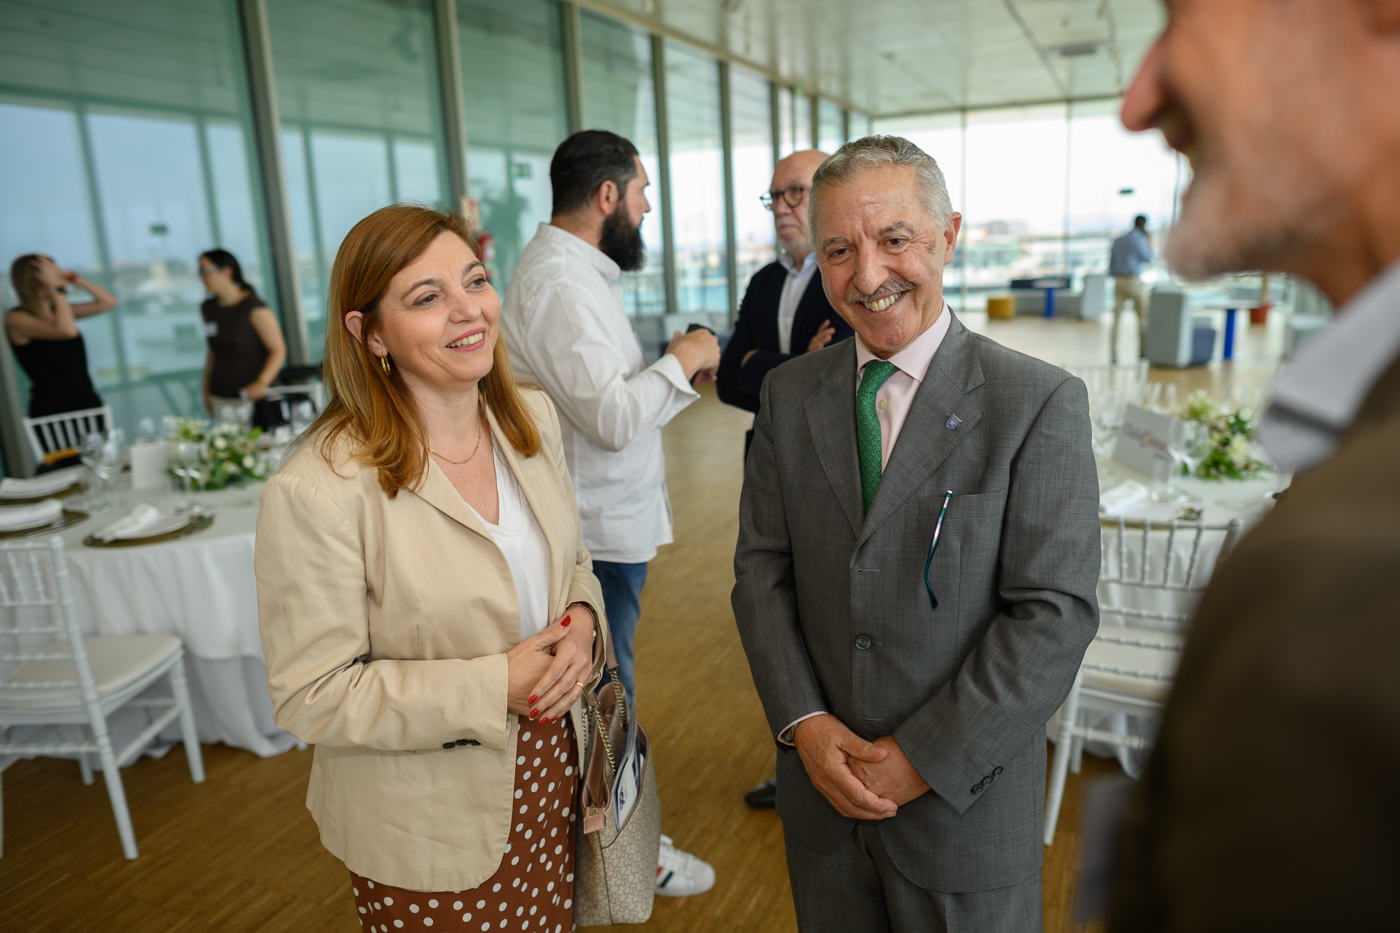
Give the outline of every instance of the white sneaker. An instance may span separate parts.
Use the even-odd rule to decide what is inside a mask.
[[[713,887],[716,879],[715,872],[712,866],[692,854],[676,848],[671,838],[662,833],[655,887],[655,894],[672,897],[683,897],[704,893]]]

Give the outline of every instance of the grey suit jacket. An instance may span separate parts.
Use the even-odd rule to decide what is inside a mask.
[[[868,514],[863,514],[855,427],[856,357],[854,340],[796,358],[774,370],[765,382],[743,489],[732,604],[756,686],[774,735],[805,714],[827,710],[868,741],[891,734],[932,790],[879,824],[885,846],[903,874],[926,889],[947,892],[982,891],[1018,883],[1040,868],[1047,721],[1065,697],[1098,623],[1096,586],[1100,563],[1097,474],[1091,451],[1086,386],[1062,370],[973,334],[955,318],[918,391]],[[778,808],[787,832],[818,851],[834,851],[854,827],[815,790],[795,749],[779,743]],[[954,491],[929,576],[939,607],[932,610],[924,581],[925,559],[946,489]]]

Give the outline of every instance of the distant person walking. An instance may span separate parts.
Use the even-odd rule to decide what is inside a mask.
[[[118,299],[101,286],[73,272],[62,270],[51,257],[41,254],[26,254],[15,259],[10,269],[13,288],[20,302],[5,315],[6,332],[16,359],[32,383],[28,409],[30,418],[101,407],[102,399],[96,394],[88,369],[84,340],[76,321],[115,308]],[[67,293],[70,284],[89,294],[93,300],[71,305]]]
[[[1134,220],[1134,228],[1113,242],[1109,270],[1115,281],[1115,298],[1110,349],[1111,361],[1116,364],[1118,360],[1118,340],[1120,316],[1126,301],[1131,300],[1139,319],[1139,358],[1145,357],[1145,341],[1148,311],[1145,290],[1141,277],[1142,264],[1152,260],[1153,254],[1150,236],[1146,229],[1148,217],[1139,214]]]

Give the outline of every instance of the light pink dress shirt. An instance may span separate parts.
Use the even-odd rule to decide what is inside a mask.
[[[887,360],[899,368],[883,385],[876,396],[877,415],[880,423],[882,444],[881,461],[882,470],[886,467],[919,388],[935,355],[950,327],[951,313],[945,301],[943,309],[933,324],[908,345]],[[857,365],[857,390],[863,377],[865,364],[877,358],[863,343],[858,335],[856,341]]]
[[[933,325],[888,359],[899,368],[881,387],[876,396],[876,407],[881,429],[882,450],[881,467],[883,472],[909,413],[918,390],[935,355],[950,327],[952,313],[946,303]],[[877,358],[856,335],[857,390],[867,363]],[[826,711],[815,711],[793,721],[779,736],[780,741],[792,745],[792,732],[798,723]]]

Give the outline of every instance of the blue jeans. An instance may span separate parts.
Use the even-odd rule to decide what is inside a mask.
[[[640,593],[645,583],[647,572],[647,563],[624,563],[594,560],[592,570],[600,582],[615,653],[618,661],[618,675],[630,698],[635,698],[635,685],[633,673],[634,652],[633,643],[640,614]]]

